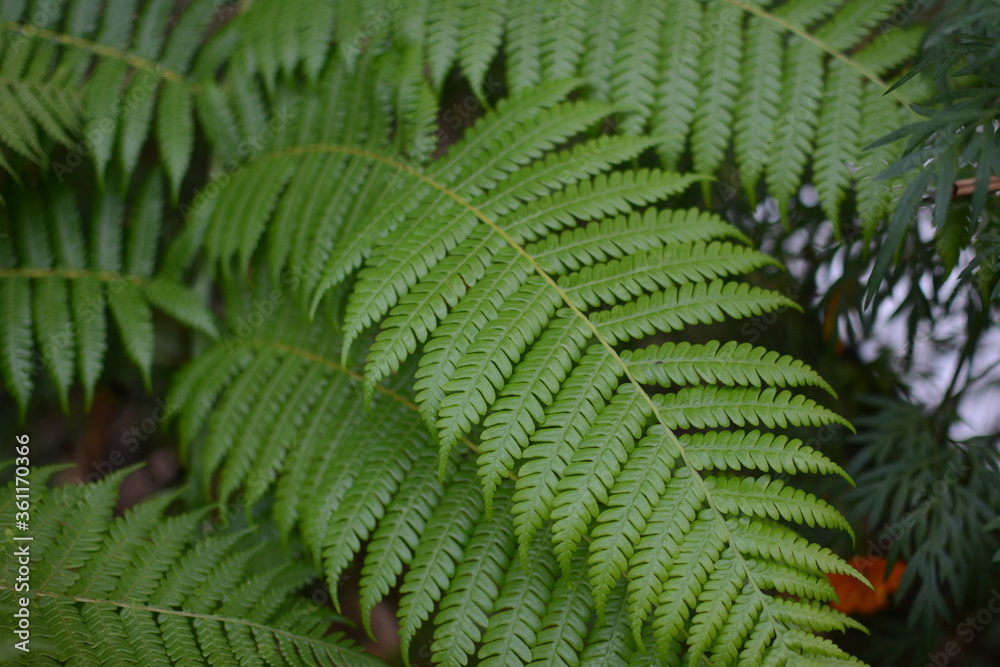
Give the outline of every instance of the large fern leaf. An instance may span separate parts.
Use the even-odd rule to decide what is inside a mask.
[[[353,344],[374,323],[379,329],[365,358],[363,397],[341,393],[328,404],[350,406],[380,394],[372,409],[387,416],[370,425],[359,424],[356,406],[315,414],[340,425],[332,446],[311,436],[298,463],[279,446],[263,459],[274,471],[293,465],[277,483],[277,507],[286,528],[299,521],[308,545],[334,581],[365,538],[379,545],[365,566],[364,598],[369,606],[403,576],[401,616],[405,646],[438,603],[437,658],[460,665],[482,639],[486,658],[508,630],[494,628],[483,595],[504,599],[504,590],[485,585],[483,566],[502,572],[516,559],[525,567],[538,535],[548,533],[560,578],[547,580],[553,601],[530,650],[531,659],[567,665],[583,650],[592,606],[602,625],[618,581],[645,578],[646,585],[615,598],[617,627],[633,629],[628,651],[639,650],[648,626],[664,660],[747,659],[851,661],[808,633],[847,628],[852,622],[820,603],[834,596],[824,572],[856,573],[831,553],[800,539],[780,522],[850,530],[845,520],[824,501],[762,473],[843,472],[823,456],[779,431],[847,422],[802,393],[800,386],[828,387],[810,368],[765,350],[732,344],[642,346],[643,339],[795,305],[782,296],[730,279],[774,262],[743,245],[739,232],[711,214],[643,208],[684,189],[695,180],[680,173],[605,171],[646,145],[629,137],[587,139],[608,108],[560,101],[573,87],[557,81],[504,102],[425,171],[367,148],[324,143],[331,157],[367,161],[397,175],[396,191],[384,196],[346,246],[335,245],[311,300],[314,308],[334,283],[364,261],[347,296],[341,361],[330,358],[337,341],[309,342],[311,334],[286,315],[259,329],[268,342],[208,354],[180,383],[180,400],[197,421],[181,430],[190,437],[208,414],[202,459],[209,474],[221,465],[224,494],[245,482],[250,459],[268,442],[267,430],[283,410],[310,414],[324,389],[303,405],[302,374],[348,377]],[[405,426],[412,451],[390,454],[383,429],[398,428],[381,406],[383,393],[419,410],[436,439],[413,439],[420,427]],[[209,251],[217,258],[252,260],[257,236],[277,221],[265,210],[244,252],[220,233],[228,218],[216,210],[207,222]],[[434,472],[427,455],[436,445],[445,486],[413,512],[393,489],[425,487]],[[252,165],[263,183],[289,168],[268,158]],[[415,402],[397,384],[409,377],[411,356],[418,366]],[[478,483],[468,461],[450,474],[456,456],[467,461],[474,448]],[[492,523],[512,520],[514,541]],[[408,522],[404,528],[385,525],[388,516]],[[406,469],[427,481],[408,481]],[[533,634],[519,625],[522,643]],[[393,389],[378,388],[391,375]],[[420,525],[428,541],[413,536]]]
[[[333,13],[342,20],[352,59],[364,50],[403,48],[422,52],[434,89],[439,91],[446,74],[456,66],[479,92],[487,65],[499,56],[505,58],[508,89],[519,93],[546,80],[577,76],[585,81],[584,99],[613,103],[622,111],[619,125],[629,133],[653,132],[664,167],[673,168],[688,149],[698,172],[716,172],[730,146],[734,147],[741,176],[735,183],[726,177],[723,186],[744,187],[753,198],[760,176],[767,174],[768,191],[786,208],[813,165],[822,206],[836,216],[852,179],[850,168],[866,158],[857,130],[871,113],[896,113],[906,104],[898,91],[884,98],[859,100],[861,86],[886,91],[882,77],[915,52],[917,44],[900,28],[872,36],[872,29],[902,3],[887,0],[839,0],[825,3],[759,0],[623,0],[615,3],[604,0],[523,0],[503,3],[457,2],[429,2],[426,22],[417,30],[407,5],[374,3],[357,12],[352,3],[338,3]],[[269,20],[269,2],[256,3],[243,20],[269,26],[278,21],[289,29],[270,31],[281,38],[288,66],[305,61],[308,53],[327,48],[324,34],[315,30],[313,43],[303,29],[292,30],[293,13]],[[280,60],[270,55],[262,76],[270,82]],[[320,15],[330,11],[328,2],[316,0],[307,4]],[[879,210],[863,205],[860,211],[867,221]]]

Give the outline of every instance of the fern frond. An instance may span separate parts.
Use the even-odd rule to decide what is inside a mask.
[[[361,541],[367,539],[382,516],[403,479],[407,477],[412,461],[424,440],[422,424],[416,415],[410,414],[387,428],[381,423],[372,451],[358,472],[356,481],[344,496],[327,522],[328,526],[323,542],[329,545],[324,553],[324,563],[328,581],[337,582],[361,546]],[[330,588],[336,600],[336,584]]]
[[[681,439],[693,466],[698,469],[720,468],[758,470],[765,472],[772,470],[785,473],[806,472],[826,474],[836,474],[851,482],[845,471],[825,456],[798,440],[756,431],[728,431],[719,433],[683,435]]]
[[[604,102],[611,100],[612,74],[615,67],[616,51],[621,35],[622,22],[626,3],[621,0],[611,0],[607,2],[586,2],[587,18],[582,42],[584,46],[579,63],[579,74],[591,88],[594,99]]]
[[[322,2],[307,3],[293,7],[284,7],[278,2],[260,2],[239,13],[226,27],[238,35],[239,45],[232,57],[244,74],[259,74],[268,91],[274,90],[278,73],[288,77],[301,65],[308,81],[314,81],[329,57],[330,39],[334,26],[333,8],[330,3]],[[361,26],[351,22],[344,7],[344,15],[336,27],[342,36],[342,48],[345,53],[357,54],[367,46]]]
[[[360,582],[362,617],[366,630],[371,634],[370,620],[372,611],[378,602],[386,596],[396,583],[404,568],[412,559],[417,545],[426,525],[445,488],[438,479],[436,452],[427,451],[419,457],[386,510],[384,518],[372,535],[367,547],[367,554]]]
[[[603,616],[608,598],[616,584],[627,572],[630,559],[655,505],[665,490],[666,481],[670,478],[671,464],[678,453],[664,434],[651,433],[636,444],[635,449],[625,465],[604,510],[598,516],[588,559],[589,573],[594,586],[594,603],[599,616]]]
[[[788,519],[811,526],[842,529],[854,537],[850,524],[834,509],[827,503],[801,490],[789,488],[780,480],[771,480],[766,476],[758,478],[728,478],[706,477],[706,483],[712,491],[712,498],[719,510],[724,513],[763,517],[767,516],[775,520]]]
[[[231,663],[267,657],[271,665],[296,665],[313,662],[363,667],[380,663],[357,650],[341,633],[328,633],[331,622],[344,620],[297,596],[298,589],[316,578],[314,572],[270,542],[270,535],[262,528],[251,532],[208,534],[203,529],[204,512],[165,517],[165,511],[175,497],[170,495],[143,502],[116,519],[113,515],[119,485],[131,469],[124,469],[96,483],[51,489],[36,485],[53,471],[42,468],[32,478],[32,533],[36,540],[29,542],[8,541],[0,550],[0,562],[6,583],[0,586],[0,603],[11,607],[26,597],[31,620],[30,654],[19,654],[13,664],[109,663],[167,665],[182,662],[197,664],[221,660]],[[13,589],[19,561],[18,547],[29,543],[32,572],[29,589]],[[14,521],[14,506],[3,508],[3,519]],[[13,482],[4,491],[14,494]]]
[[[548,24],[543,5],[533,0],[511,0],[509,15],[508,36],[509,44],[506,49],[506,77],[511,93],[516,95],[527,89],[537,86],[542,80],[542,34]],[[565,78],[570,74],[563,74],[562,76],[549,78]]]
[[[463,548],[473,531],[481,512],[474,472],[468,466],[458,471],[442,496],[442,500],[429,520],[400,588],[402,596],[399,607],[400,637],[404,655],[408,655],[408,647],[417,630],[444,593],[444,582],[452,580],[463,558]]]
[[[514,498],[514,522],[520,545],[522,558],[526,558],[527,550],[535,533],[549,519],[559,480],[583,437],[587,425],[606,405],[622,373],[606,350],[593,346],[577,363],[538,423],[545,426],[532,435],[523,455],[524,462],[518,474],[517,489]],[[584,421],[577,418],[581,413],[588,418]]]
[[[459,51],[461,21],[464,15],[462,4],[459,0],[445,0],[431,3],[426,18],[424,33],[426,41],[426,59],[432,84],[436,90],[440,90],[444,79]]]
[[[596,313],[592,319],[600,334],[612,344],[635,339],[641,339],[657,331],[668,332],[680,330],[690,324],[706,324],[722,321],[729,317],[752,317],[778,307],[787,307],[792,303],[781,295],[745,284],[716,280],[712,282],[684,283],[646,294],[628,303],[616,305],[612,309]]]
[[[0,216],[0,224],[9,242],[3,243],[0,283],[6,311],[2,332],[2,367],[4,382],[24,415],[39,371],[46,369],[54,384],[64,410],[68,409],[68,394],[75,377],[80,379],[88,406],[108,348],[107,311],[112,316],[128,357],[138,366],[148,387],[153,348],[152,305],[184,324],[212,336],[216,334],[215,318],[199,298],[175,279],[156,272],[164,200],[162,176],[154,172],[138,190],[129,213],[120,195],[110,189],[99,195],[90,210],[82,208],[68,188],[47,186],[40,193],[17,192],[10,196],[10,205]],[[89,242],[84,242],[84,215],[90,215]],[[122,233],[127,214],[131,222],[127,238]]]
[[[743,17],[721,0],[711,0],[706,7],[703,20],[713,28],[713,39],[702,51],[698,66],[698,72],[700,85],[697,107],[700,112],[695,114],[691,130],[691,148],[695,170],[701,173],[713,173],[721,163],[732,132],[733,109],[738,91],[742,38],[740,26]]]
[[[574,364],[582,354],[586,336],[585,330],[569,311],[563,311],[556,323],[544,332],[500,391],[500,396],[493,406],[493,412],[484,421],[484,429],[480,437],[479,473],[483,478],[487,515],[492,513],[492,501],[496,488],[522,454],[522,446],[534,432],[546,406],[550,405],[555,398],[554,393],[566,378],[566,368]]]
[[[567,667],[578,662],[578,654],[584,649],[588,623],[591,617],[592,600],[583,560],[583,550],[580,548],[567,571],[555,581],[548,607],[542,620],[535,647],[532,652],[533,660],[531,664],[538,666]]]
[[[493,611],[493,602],[498,597],[500,583],[509,567],[514,550],[513,528],[505,516],[511,500],[509,491],[494,499],[494,507],[500,516],[491,521],[480,521],[471,535],[463,553],[463,561],[456,570],[434,621],[436,626],[432,648],[434,662],[450,665],[464,665],[482,638],[482,629],[489,624],[489,616]]]
[[[341,141],[385,149],[390,120],[377,103],[376,90],[362,83],[378,71],[370,57],[362,57],[352,74],[341,61],[321,78],[319,85],[325,86],[328,95],[310,97],[297,112],[295,123],[273,141],[264,160],[253,161],[234,175],[223,174],[215,185],[218,195],[195,201],[199,219],[206,221],[205,243],[211,260],[238,258],[245,268],[265,231],[265,221],[273,219],[267,238],[272,276],[314,287],[334,243],[368,227],[359,224],[360,217],[376,202],[387,173],[357,156],[329,153],[322,148],[328,143]],[[216,221],[229,219],[235,215],[246,221],[236,234]],[[316,144],[301,147],[292,143],[299,134],[310,137]],[[334,178],[339,187],[330,189],[318,186]],[[251,200],[242,195],[247,191],[255,193]],[[339,104],[343,98],[351,101],[350,105]]]
[[[404,282],[422,278],[430,268],[423,262],[428,250],[438,255],[451,251],[469,233],[476,220],[465,211],[458,210],[451,216],[442,216],[441,206],[454,206],[441,194],[432,199],[434,207],[419,208],[396,229],[410,231],[406,244],[390,248],[380,244],[373,253],[373,263],[377,268],[362,271],[356,288],[347,307],[345,332],[348,346],[356,335],[372,321],[372,305],[380,316],[393,306]],[[534,109],[541,112],[532,122],[518,114],[501,115],[505,122],[471,137],[471,143],[483,146],[503,146],[487,169],[466,166],[447,172],[455,178],[452,190],[460,196],[474,196],[492,187],[507,172],[511,172],[578,133],[607,113],[608,108],[595,105],[575,105],[571,107],[555,107],[548,112],[543,105]],[[419,228],[414,224],[433,213],[439,220]],[[459,156],[471,148],[461,143],[454,148]],[[515,122],[521,129],[516,135],[509,130]],[[529,200],[534,199],[530,192],[520,197]],[[492,207],[485,203],[484,208],[494,214]]]
[[[665,167],[671,169],[676,167],[685,150],[699,99],[699,75],[698,66],[702,50],[702,43],[696,36],[701,29],[703,14],[702,3],[679,0],[670,0],[667,11],[670,20],[665,22],[660,44],[659,78],[656,92],[658,104],[653,117],[651,131],[659,140],[657,152]]]
[[[666,16],[666,8],[661,0],[643,0],[634,4],[625,15],[620,42],[617,46],[618,53],[614,63],[611,81],[612,95],[627,112],[622,124],[622,132],[638,134],[647,124],[652,112],[658,67],[657,50],[662,24]]]
[[[461,19],[462,30],[458,50],[458,60],[463,71],[468,77],[474,91],[481,91],[487,70],[495,55],[503,37],[507,10],[507,0],[494,1],[486,0],[467,0],[463,9],[463,15]]]
[[[858,201],[859,212],[865,221],[878,221],[887,214],[893,201],[905,184],[901,179],[892,179],[882,180],[878,178],[899,153],[892,143],[872,148],[863,153],[858,163],[856,196]],[[885,103],[875,87],[866,84],[861,96],[863,112],[861,123],[862,130],[861,137],[862,143],[884,136],[898,127],[900,116],[898,110]],[[874,224],[870,222],[865,226],[866,236],[870,236],[874,230]]]
[[[813,370],[802,362],[747,343],[739,344],[732,341],[724,345],[714,342],[703,345],[694,345],[687,343],[668,343],[658,346],[654,345],[638,350],[624,350],[621,356],[636,379],[645,384],[657,384],[668,389],[673,385],[698,384],[702,382],[729,385],[818,386],[835,396],[832,388]]]
[[[542,80],[557,80],[571,78],[577,71],[581,58],[586,51],[585,30],[592,25],[589,20],[587,11],[580,11],[584,7],[561,4],[554,6],[548,2],[534,2],[543,13],[543,23],[540,43],[542,55]],[[515,33],[515,29],[512,25],[507,33],[511,38]]]
[[[576,273],[567,275],[560,279],[560,286],[581,307],[595,307],[602,304],[612,305],[660,288],[733,274],[748,273],[763,266],[774,263],[770,258],[741,246],[734,246],[728,243],[674,244],[666,248],[635,252],[620,260],[609,261],[595,268],[585,267]]]
[[[69,145],[80,128],[81,106],[79,98],[70,90],[56,82],[41,80],[8,79],[0,83],[0,98],[5,108],[4,122],[0,132],[4,144],[12,151],[37,163],[47,163],[46,151],[42,144],[42,133],[64,145]],[[5,168],[10,171],[5,159]]]
[[[586,646],[581,656],[581,663],[627,666],[638,655],[628,627],[628,619],[624,602],[625,589],[622,584],[615,588],[607,602],[603,623],[595,623],[588,636]]]
[[[824,88],[824,77],[822,53],[807,41],[797,41],[790,44],[785,52],[785,66],[782,84],[779,111],[780,126],[778,140],[784,149],[771,153],[767,165],[766,177],[768,188],[783,205],[783,214],[787,215],[787,204],[796,193],[808,160],[818,119],[816,114]]]
[[[852,429],[848,421],[800,394],[796,395],[786,390],[779,393],[773,386],[762,390],[754,387],[736,388],[710,386],[683,388],[672,394],[658,395],[654,402],[669,410],[669,416],[664,417],[665,425],[673,429],[726,427],[732,425],[740,427],[749,424],[756,426],[762,424],[770,428],[793,426],[821,426],[826,424],[837,423]]]
[[[620,470],[621,461],[629,459],[643,425],[650,415],[649,406],[644,403],[640,394],[631,385],[624,385],[595,420],[579,443],[557,486],[552,508],[552,529],[555,552],[564,572],[568,572],[571,560],[589,525],[597,514],[599,506],[608,503],[608,491]]]
[[[510,665],[526,665],[530,663],[543,616],[550,600],[556,573],[556,564],[551,550],[543,540],[537,538],[532,545],[527,559],[516,560],[506,574],[501,594],[495,603],[489,628],[483,638],[483,644],[478,654],[484,667],[506,667]]]
[[[706,496],[691,492],[698,479],[685,469],[671,472],[680,449],[656,426],[638,444],[617,444],[633,454],[602,452],[606,438],[640,433],[643,411],[635,412],[637,394],[631,385],[621,386],[618,397],[607,402],[622,370],[600,345],[590,351],[547,403],[545,427],[534,435],[516,487],[501,484],[494,494],[492,519],[483,514],[474,454],[464,447],[449,458],[465,459],[458,474],[449,472],[444,491],[438,481],[436,448],[424,436],[413,404],[396,395],[410,413],[374,422],[362,416],[354,373],[328,358],[335,345],[324,339],[320,325],[306,326],[286,304],[247,337],[230,336],[185,370],[169,398],[182,412],[182,433],[215,432],[234,418],[240,425],[229,438],[244,443],[260,476],[248,472],[241,449],[229,449],[211,470],[221,469],[225,496],[242,487],[248,504],[273,489],[277,499],[274,511],[285,531],[300,523],[309,553],[325,567],[332,588],[365,539],[370,540],[362,571],[363,618],[399,582],[405,598],[400,611],[406,642],[432,614],[436,628],[432,657],[446,664],[465,664],[477,650],[483,662],[573,664],[576,655],[608,651],[634,654],[627,628],[640,629],[659,599],[658,586],[666,570],[646,570],[650,539],[681,535],[673,525],[679,516],[670,498],[695,510]],[[735,548],[746,556],[748,572],[765,588],[830,599],[823,571],[853,572],[842,560],[770,521],[770,506],[784,518],[844,525],[822,502],[765,478],[747,480],[753,489],[744,493],[727,491],[743,481],[705,478],[706,485],[720,489],[716,507],[735,516],[727,522]],[[739,469],[839,471],[820,455],[794,441],[750,434],[728,444],[729,434],[704,433],[681,438],[696,471],[715,464],[720,472]],[[589,532],[594,541],[564,562],[575,579],[555,578],[557,551],[521,517],[510,523],[511,506],[538,503],[538,490],[549,495],[538,508],[553,507],[554,531],[574,525],[570,545]],[[262,406],[278,400],[277,414],[287,415],[271,425],[289,436],[275,446],[276,436],[252,427],[256,419],[226,410],[225,405],[248,401],[247,382],[260,386]],[[551,443],[563,449],[557,474],[532,468],[533,457],[546,457],[546,441],[559,436],[559,414],[565,414],[573,445]],[[596,507],[588,501],[559,503],[586,488],[608,508],[574,520],[578,508]],[[586,633],[593,605],[603,614],[596,627],[615,619],[616,633]],[[587,434],[577,432],[581,400],[599,417]],[[606,490],[598,481],[617,466],[616,457],[625,457],[622,471]],[[598,486],[573,485],[574,471],[592,475]],[[627,576],[637,582],[627,595],[617,582]],[[614,418],[631,420],[632,426],[623,430],[614,426]],[[299,373],[286,370],[291,359],[307,368]],[[514,555],[515,530],[522,545],[522,560]],[[324,436],[337,423],[333,448]],[[540,522],[549,519],[550,510],[535,509]],[[636,595],[653,590],[653,598],[643,604]],[[271,359],[259,373],[256,359]],[[218,404],[205,424],[206,407]],[[760,440],[761,447],[739,447]]]
[[[827,79],[827,95],[822,102],[819,114],[815,161],[816,186],[824,211],[835,224],[840,218],[840,206],[851,179],[851,158],[857,154],[857,143],[860,132],[860,117],[847,110],[859,108],[861,103],[862,81],[860,75],[840,62],[831,63]]]
[[[759,17],[750,17],[748,21],[741,76],[741,89],[736,108],[740,110],[735,120],[734,137],[734,152],[742,186],[753,202],[756,185],[771,153],[777,149],[775,135],[778,128],[779,108],[781,97],[782,43],[778,27],[773,23]]]

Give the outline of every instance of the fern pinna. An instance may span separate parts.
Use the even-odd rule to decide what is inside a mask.
[[[0,300],[5,314],[0,320],[0,368],[4,382],[19,405],[22,420],[39,372],[45,369],[52,380],[65,411],[73,378],[80,379],[88,406],[109,346],[108,317],[109,312],[127,357],[138,366],[148,388],[154,351],[153,306],[193,328],[211,336],[216,334],[215,318],[199,297],[180,281],[178,273],[185,263],[183,252],[160,253],[165,193],[164,177],[157,170],[143,180],[129,200],[120,193],[117,177],[86,207],[68,186],[52,186],[33,193],[13,188],[7,191],[7,206],[0,209]]]
[[[30,633],[25,638],[5,624],[1,655],[8,664],[53,665],[189,665],[266,663],[305,667],[318,664],[366,667],[382,664],[359,650],[340,633],[328,634],[330,623],[344,620],[323,607],[296,594],[316,578],[313,569],[276,544],[265,527],[237,530],[228,516],[217,516],[206,510],[169,515],[165,512],[178,499],[176,492],[149,499],[114,518],[119,484],[133,469],[125,468],[96,483],[46,488],[58,467],[33,468],[30,477],[32,542],[5,539],[0,547],[0,608],[8,619],[18,610],[28,608]],[[13,527],[17,498],[27,487],[11,482],[0,489],[0,518]],[[17,578],[27,552],[30,576]],[[15,643],[26,640],[29,653],[15,650]],[[27,608],[18,600],[25,597],[31,601]]]
[[[848,423],[801,392],[806,387],[830,389],[810,367],[751,345],[665,342],[696,326],[796,306],[777,293],[730,279],[774,262],[748,247],[738,230],[712,214],[656,206],[697,182],[690,174],[613,168],[652,146],[652,139],[593,134],[614,107],[592,102],[566,102],[575,82],[550,82],[503,101],[440,159],[420,167],[392,155],[388,140],[378,149],[335,142],[350,126],[323,126],[324,140],[313,142],[307,128],[291,128],[268,153],[226,184],[202,220],[208,253],[226,269],[263,275],[265,233],[325,239],[296,255],[284,249],[278,260],[304,269],[306,279],[277,290],[286,309],[246,335],[227,337],[185,371],[174,390],[193,461],[206,481],[218,471],[224,497],[249,484],[253,501],[272,486],[277,518],[287,531],[297,526],[332,586],[367,540],[361,590],[365,614],[398,582],[404,650],[433,612],[433,661],[466,665],[474,654],[485,664],[587,664],[586,656],[604,654],[609,663],[856,664],[819,633],[857,625],[823,603],[835,597],[825,572],[858,574],[834,554],[796,535],[786,522],[851,531],[847,522],[827,503],[777,478],[803,471],[846,475],[826,457],[781,430]],[[355,174],[356,186],[337,188],[336,209],[288,195],[323,169]],[[261,184],[249,218],[232,233],[233,212],[250,181]],[[353,351],[377,324],[359,375]],[[296,312],[308,306],[318,317],[311,330]],[[331,314],[342,324],[342,341],[328,336]],[[370,178],[383,186],[373,198]]]

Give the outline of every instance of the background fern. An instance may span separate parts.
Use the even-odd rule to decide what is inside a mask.
[[[173,18],[173,2],[110,0],[107,4],[77,0],[29,9],[27,2],[4,3],[2,19],[4,84],[0,85],[6,105],[0,132],[4,144],[12,150],[35,161],[45,163],[48,151],[41,145],[40,132],[72,148],[68,160],[56,166],[61,173],[74,169],[82,158],[91,157],[100,182],[113,160],[123,174],[133,172],[150,132],[154,133],[175,202],[193,152],[193,110],[196,73],[188,76],[206,28],[216,12],[221,0],[201,0],[189,4],[182,13]],[[82,135],[88,142],[72,146]]]
[[[948,274],[955,270],[962,250],[969,248],[977,255],[960,275],[966,281],[974,275],[979,289],[988,301],[1000,296],[990,251],[990,230],[997,216],[989,193],[1000,189],[1000,169],[997,164],[1000,145],[995,129],[997,100],[1000,95],[995,55],[1000,51],[1000,35],[995,27],[1000,17],[1000,5],[990,2],[981,6],[958,1],[944,10],[926,34],[922,58],[897,85],[920,80],[914,77],[922,71],[930,71],[937,93],[930,106],[920,108],[921,119],[887,133],[875,146],[908,138],[901,156],[880,175],[884,179],[908,176],[910,183],[889,221],[886,244],[882,247],[866,297],[871,300],[890,268],[892,256],[898,249],[920,207],[933,196],[933,221],[936,228],[935,248]],[[970,81],[965,86],[958,82],[962,78]]]
[[[27,596],[30,602],[30,654],[14,651],[13,631],[5,626],[4,651],[9,664],[232,664],[264,658],[273,665],[337,664],[350,667],[381,664],[361,653],[340,633],[328,634],[326,629],[339,617],[295,595],[316,576],[308,566],[276,545],[265,528],[216,530],[211,512],[205,510],[168,516],[164,513],[176,499],[176,493],[149,499],[119,517],[113,516],[118,486],[130,470],[126,468],[96,483],[45,488],[57,468],[34,468],[30,480],[31,508],[30,591],[14,590],[22,543],[7,539],[0,550],[4,575],[0,590],[0,607],[9,619],[18,607],[18,598]],[[24,490],[9,482],[0,493],[0,506],[6,526],[14,526],[15,494]],[[229,525],[228,516],[217,519]]]
[[[880,136],[863,122],[867,114],[887,113],[900,122],[901,91],[883,99],[884,77],[916,53],[920,31],[885,30],[869,41],[870,30],[893,13],[897,2],[876,0],[825,3],[662,0],[629,3],[600,1],[560,2],[537,0],[505,3],[446,0],[434,2],[423,16],[411,3],[367,2],[362,9],[346,2],[331,11],[324,2],[311,3],[320,17],[332,13],[348,64],[360,54],[389,43],[393,49],[419,53],[440,96],[447,73],[456,67],[482,99],[495,89],[495,60],[503,57],[505,84],[515,93],[551,79],[579,76],[585,84],[582,93],[589,99],[613,103],[620,112],[618,123],[627,134],[647,131],[657,140],[656,149],[664,168],[675,169],[687,152],[695,171],[706,174],[720,170],[729,147],[735,152],[737,175],[727,175],[723,182],[757,200],[761,176],[783,209],[793,198],[811,166],[825,212],[838,221],[848,185],[858,177],[872,179],[885,167],[879,154],[861,150]],[[248,13],[242,20],[260,34],[277,21],[283,27],[268,31],[270,43],[255,63],[267,82],[291,63],[312,63],[324,47],[323,32],[296,30],[294,12],[279,16],[265,11]],[[858,205],[866,221],[873,222],[886,212],[887,199],[861,188]],[[903,91],[910,99],[920,99],[923,87]]]
[[[950,441],[943,449],[934,435],[935,422],[910,403],[884,400],[885,404],[877,419],[863,420],[860,440],[865,446],[853,463],[859,473],[858,482],[867,494],[852,493],[852,507],[858,517],[864,516],[874,526],[892,525],[912,516],[920,521],[917,530],[904,530],[886,550],[892,557],[904,559],[909,564],[900,588],[905,592],[912,587],[917,588],[909,614],[911,621],[930,628],[936,615],[950,615],[950,604],[935,582],[944,579],[959,605],[974,595],[976,584],[964,573],[987,569],[997,547],[997,535],[981,536],[992,518],[992,491],[1000,481],[1000,470],[987,440],[976,438],[961,442]],[[962,542],[968,545],[960,554],[954,554],[940,545]],[[903,450],[909,452],[905,460],[899,456]]]

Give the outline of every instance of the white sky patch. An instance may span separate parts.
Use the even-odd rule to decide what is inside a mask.
[[[819,202],[819,196],[816,188],[812,184],[807,184],[802,187],[799,192],[799,200],[802,205],[811,208],[816,206]]]

